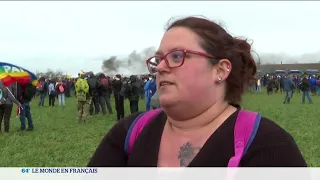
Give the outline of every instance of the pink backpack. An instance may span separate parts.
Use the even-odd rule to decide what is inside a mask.
[[[235,155],[229,159],[228,167],[238,167],[242,158],[246,153],[254,138],[257,132],[260,123],[261,117],[260,113],[244,110],[240,110],[236,120],[234,131],[234,149]],[[135,142],[145,126],[147,125],[149,121],[153,119],[162,112],[162,109],[153,109],[155,110],[148,111],[141,114],[134,120],[129,129],[126,136],[124,148],[125,151],[129,156],[130,154]]]

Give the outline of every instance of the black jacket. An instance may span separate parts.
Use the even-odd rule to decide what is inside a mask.
[[[307,78],[303,78],[302,82],[300,86],[301,90],[305,92],[310,91],[310,84],[308,79]]]
[[[31,102],[32,98],[35,96],[36,92],[36,87],[31,84],[22,85],[18,83],[17,86],[17,99],[21,104],[29,102]]]
[[[126,88],[127,96],[129,101],[139,101],[139,96],[141,93],[141,84],[137,81],[137,77],[133,75],[131,76],[130,77],[130,82],[129,82],[127,87]]]
[[[87,80],[89,87],[89,93],[91,96],[96,95],[100,94],[99,93],[99,88],[100,84],[98,79],[95,77],[91,77]]]

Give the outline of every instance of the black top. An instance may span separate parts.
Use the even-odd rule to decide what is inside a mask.
[[[302,91],[310,91],[310,84],[308,79],[304,77],[302,81],[301,88]]]
[[[156,167],[162,132],[167,118],[165,113],[163,112],[145,126],[131,151],[129,160],[124,150],[124,143],[127,131],[130,125],[140,112],[133,114],[117,122],[104,138],[91,159],[88,165],[90,167]],[[240,162],[240,166],[245,167],[306,167],[307,165],[296,144],[291,135],[272,121],[262,117],[256,136],[246,154]],[[234,132],[235,121],[239,112],[239,109],[229,117],[210,137],[196,156],[189,165],[189,167],[227,167],[229,160],[234,154]]]
[[[122,83],[123,84],[121,80],[113,80],[111,83],[112,89],[113,87],[113,92],[117,94],[120,93],[122,87]]]

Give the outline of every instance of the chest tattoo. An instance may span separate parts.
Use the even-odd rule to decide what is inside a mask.
[[[184,144],[180,147],[179,153],[178,151],[178,159],[180,162],[180,167],[187,167],[189,164],[197,154],[200,151],[201,147],[195,147],[189,142],[188,142]]]

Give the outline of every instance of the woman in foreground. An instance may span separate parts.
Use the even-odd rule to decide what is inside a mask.
[[[189,17],[174,22],[168,28],[162,39],[160,46],[155,56],[147,60],[148,68],[151,73],[157,72],[157,85],[160,103],[163,110],[148,122],[136,139],[129,152],[127,145],[127,134],[132,123],[141,113],[132,114],[117,123],[104,138],[91,159],[88,166],[95,167],[174,167],[225,167],[229,166],[256,167],[303,167],[307,165],[294,140],[286,131],[268,119],[257,117],[259,121],[254,138],[241,156],[238,163],[230,163],[235,155],[235,148],[242,146],[235,142],[235,127],[240,109],[241,96],[253,79],[256,72],[256,66],[251,53],[251,46],[246,41],[233,37],[217,24],[206,19],[195,17]]]

